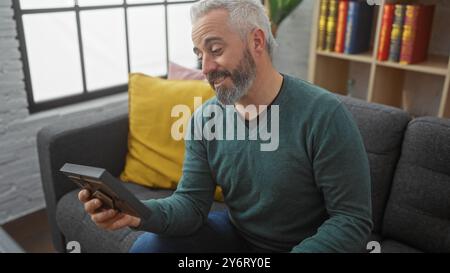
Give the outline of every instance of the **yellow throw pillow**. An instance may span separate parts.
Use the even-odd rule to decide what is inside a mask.
[[[172,125],[181,117],[171,117],[172,108],[176,105],[187,105],[194,114],[194,97],[202,97],[202,103],[215,95],[208,83],[196,80],[166,80],[137,73],[129,76],[129,122],[128,151],[125,168],[120,177],[123,181],[135,183],[154,188],[175,189],[181,177],[185,149],[184,140],[175,140],[171,134]],[[223,201],[221,190],[218,186],[215,195],[216,200]],[[189,119],[186,118],[185,129]]]

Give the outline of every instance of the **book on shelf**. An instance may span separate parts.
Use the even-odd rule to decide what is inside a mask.
[[[364,0],[363,2],[357,1],[350,1],[348,5],[348,10],[346,31],[345,40],[344,53],[349,54],[356,54],[364,52],[370,50],[370,41],[371,37],[372,25],[374,9],[372,5],[368,5]]]
[[[326,32],[327,28],[328,8],[330,0],[321,0],[320,7],[319,23],[318,44],[318,49],[323,50],[325,50],[326,44]]]
[[[325,37],[326,43],[325,50],[330,51],[334,51],[335,44],[336,38],[337,15],[338,9],[338,1],[336,0],[330,0],[328,8],[327,26],[326,33],[326,39]]]
[[[379,39],[379,44],[378,49],[377,58],[379,61],[383,61],[387,60],[389,56],[389,52],[391,37],[392,27],[394,19],[394,11],[395,7],[394,4],[386,4],[383,8],[383,14],[381,27]]]
[[[348,1],[346,0],[340,0],[338,6],[338,17],[336,34],[335,51],[335,52],[342,53],[344,52],[345,38],[347,19],[348,13]]]
[[[407,5],[406,8],[405,20],[403,29],[402,42],[400,57],[400,64],[412,64],[421,62],[426,60],[431,33],[431,30],[434,12],[434,5]]]
[[[405,17],[406,9],[406,5],[396,4],[395,6],[394,17],[394,21],[392,27],[390,44],[389,55],[389,61],[396,62],[400,61],[400,55],[402,38],[404,21]]]

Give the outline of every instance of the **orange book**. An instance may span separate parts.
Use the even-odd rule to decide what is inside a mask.
[[[385,4],[383,11],[382,25],[379,38],[379,42],[377,58],[378,60],[383,61],[387,60],[389,56],[390,43],[391,37],[392,27],[394,19],[395,4]]]
[[[338,14],[337,30],[336,37],[335,48],[335,52],[342,53],[344,52],[345,42],[346,27],[348,12],[348,1],[346,0],[341,0],[339,1]]]

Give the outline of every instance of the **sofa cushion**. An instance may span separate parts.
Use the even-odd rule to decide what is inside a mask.
[[[409,125],[406,132],[401,155],[396,171],[384,218],[383,233],[385,237],[395,238],[412,246],[428,252],[450,252],[450,120],[428,117],[413,120]]]
[[[206,80],[206,78],[204,74],[203,74],[201,70],[188,68],[180,65],[173,62],[169,62],[169,66],[168,77],[169,80]]]
[[[360,100],[342,96],[338,96],[352,114],[358,126],[363,139],[369,160],[370,166],[372,189],[372,216],[374,224],[373,232],[381,233],[382,220],[386,203],[388,198],[395,167],[400,153],[403,136],[408,123],[411,118],[407,113],[399,109],[382,105],[370,103]]]
[[[142,231],[136,231],[126,228],[116,231],[106,231],[99,228],[91,221],[90,217],[84,210],[82,205],[79,201],[77,196],[79,191],[75,190],[68,193],[61,198],[57,205],[56,212],[56,220],[59,227],[65,238],[66,242],[73,241],[79,242],[81,247],[81,252],[108,253],[127,252],[138,236],[142,234]],[[157,190],[126,182],[125,186],[141,200],[145,200],[153,198],[163,198],[171,195],[173,190]],[[227,207],[222,203],[214,202],[211,210],[223,210]]]
[[[181,178],[185,150],[184,133],[194,110],[207,100],[214,96],[214,92],[207,82],[195,80],[184,81],[178,80],[167,80],[153,77],[138,73],[130,74],[129,85],[129,121],[128,150],[125,167],[120,177],[122,181],[133,182],[145,186],[168,189],[175,189]],[[221,189],[217,187],[215,196],[216,200],[223,200]]]

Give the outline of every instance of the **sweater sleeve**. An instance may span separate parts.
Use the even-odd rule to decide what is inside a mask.
[[[371,210],[371,190],[369,165],[367,155],[359,131],[350,114],[340,103],[328,119],[321,120],[320,124],[314,134],[312,143],[314,176],[317,186],[322,193],[329,218],[320,226],[314,235],[304,240],[292,249],[292,252],[359,252],[365,248],[365,243],[372,229]]]
[[[206,222],[209,211],[213,202],[214,193],[216,185],[212,177],[209,165],[207,159],[206,148],[203,140],[196,140],[193,136],[193,130],[202,130],[198,123],[201,116],[196,113],[191,120],[187,135],[192,134],[185,139],[185,154],[182,177],[175,192],[169,197],[162,199],[153,199],[144,201],[145,205],[150,208],[152,212],[152,216],[148,219],[143,220],[140,229],[160,234],[175,236],[189,235],[193,233],[197,230]]]

